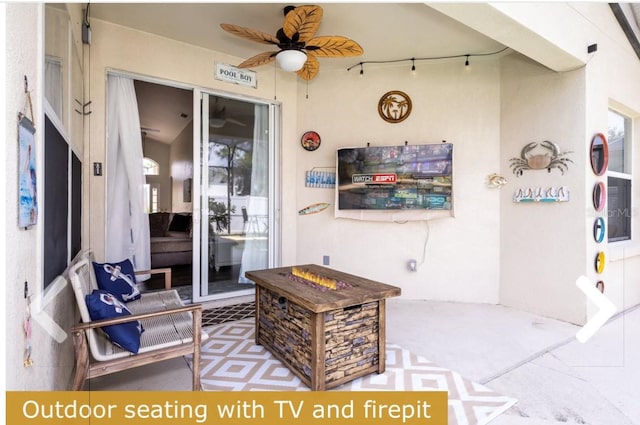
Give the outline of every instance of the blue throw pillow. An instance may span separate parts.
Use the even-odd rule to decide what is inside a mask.
[[[103,290],[95,290],[90,294],[85,296],[85,300],[90,316],[92,320],[99,320],[132,315],[131,311],[113,295]],[[101,328],[112,342],[122,348],[135,354],[139,352],[141,333],[145,331],[139,321],[135,321],[115,325],[105,326]]]
[[[141,295],[137,285],[133,266],[130,260],[127,259],[123,261],[115,263],[93,263],[97,284],[99,289],[106,291],[116,296],[122,302],[127,302],[139,299]]]

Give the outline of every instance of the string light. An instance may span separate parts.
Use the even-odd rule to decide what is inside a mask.
[[[465,65],[466,69],[470,69],[470,63],[469,61],[470,57],[490,56],[499,54],[509,49],[509,47],[505,47],[498,51],[487,53],[474,53],[454,55],[447,56],[427,57],[417,58],[415,57],[403,59],[383,60],[362,61],[347,68],[347,72],[360,65],[360,75],[364,75],[364,64],[385,64],[411,61],[412,65],[411,69],[412,73],[415,72],[415,61],[427,61],[448,59],[461,58],[465,58]]]

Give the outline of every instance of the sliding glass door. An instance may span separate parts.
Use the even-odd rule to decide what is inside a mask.
[[[198,140],[194,144],[194,158],[198,158],[199,166],[194,167],[194,217],[197,213],[199,233],[194,235],[194,259],[193,288],[194,302],[252,294],[254,290],[253,283],[244,277],[244,271],[262,269],[274,266],[276,261],[275,238],[277,221],[275,169],[276,163],[276,105],[217,95],[210,93],[201,93],[201,111]]]

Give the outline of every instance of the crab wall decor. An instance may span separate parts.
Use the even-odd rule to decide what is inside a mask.
[[[529,143],[522,148],[520,158],[510,158],[510,166],[516,176],[521,176],[524,170],[540,170],[547,169],[550,174],[552,168],[558,168],[563,175],[568,169],[568,163],[573,161],[565,156],[572,151],[561,152],[559,146],[555,143],[548,141],[543,141],[539,143],[535,142]]]

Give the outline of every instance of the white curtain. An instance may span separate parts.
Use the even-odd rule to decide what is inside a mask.
[[[256,104],[255,109],[251,182],[251,190],[247,205],[247,213],[250,218],[260,220],[262,226],[248,226],[239,277],[239,283],[253,283],[244,276],[245,271],[264,269],[268,267],[268,229],[264,226],[268,223],[269,165],[269,137],[268,128],[269,106]]]
[[[107,182],[106,252],[105,261],[114,262],[128,258],[132,261],[135,270],[150,270],[149,221],[144,209],[144,187],[145,181],[142,164],[143,153],[138,108],[133,80],[127,77],[108,75],[108,82],[106,176]],[[144,276],[137,279],[144,280]]]

